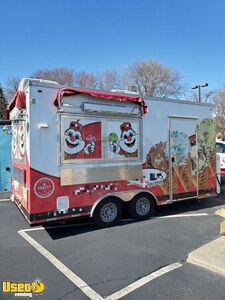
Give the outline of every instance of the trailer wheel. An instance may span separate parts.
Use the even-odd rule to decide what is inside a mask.
[[[104,228],[105,227],[109,227],[113,226],[118,222],[121,217],[122,213],[122,207],[121,203],[119,199],[114,197],[108,197],[100,202],[95,209],[93,215],[93,219],[96,224],[100,227]]]
[[[153,197],[151,195],[147,194],[143,193],[145,194],[140,194],[134,197],[132,201],[129,204],[129,213],[131,217],[132,218],[136,220],[145,220],[149,218],[154,215],[155,207],[155,201]]]

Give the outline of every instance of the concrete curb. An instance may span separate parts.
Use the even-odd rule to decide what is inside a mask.
[[[189,253],[187,261],[188,262],[193,264],[207,269],[220,274],[225,277],[225,236],[223,236]]]

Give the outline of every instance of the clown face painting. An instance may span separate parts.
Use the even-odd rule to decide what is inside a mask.
[[[82,133],[82,128],[83,126],[78,122],[80,121],[75,121],[77,122],[72,122],[70,123],[70,127],[65,131],[64,136],[64,152],[70,155],[75,155],[82,151],[84,149],[85,145],[85,141],[83,140]],[[94,147],[91,148],[94,149]]]
[[[125,122],[127,123],[124,123],[120,126],[121,132],[119,143],[118,143],[121,149],[126,153],[134,153],[136,152],[138,147],[137,140],[137,136],[136,132],[132,129],[131,125],[129,122]]]
[[[64,154],[64,159],[67,160],[77,159],[96,158],[101,158],[101,122],[91,122],[91,123],[86,120],[81,122],[80,120],[73,121],[69,120],[64,123],[66,130],[64,130],[63,140]]]
[[[133,123],[135,124],[133,125],[129,122],[122,122],[124,123],[120,124],[119,129],[120,130],[118,133],[118,129],[117,127],[117,132],[112,132],[108,135],[108,139],[109,147],[110,151],[114,153],[119,156],[130,157],[138,157],[138,140],[137,127],[137,123]],[[133,127],[135,126],[136,128]]]

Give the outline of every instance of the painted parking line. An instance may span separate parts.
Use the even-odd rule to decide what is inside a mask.
[[[1,202],[11,201],[11,199],[0,199],[0,203]]]
[[[27,232],[38,231],[43,230],[63,228],[67,228],[93,225],[93,223],[81,223],[77,224],[67,224],[45,227],[42,226],[34,228],[23,229],[17,232],[41,254],[47,259],[61,272],[83,292],[89,299],[94,300],[115,300],[119,299],[132,292],[155,279],[161,276],[182,266],[182,264],[178,262],[164,267],[140,279],[124,288],[105,298],[100,295],[95,291],[85,282],[67,267],[45,248],[32,238]],[[179,218],[194,217],[209,216],[209,213],[195,213],[193,214],[182,214],[163,216],[150,219],[150,221],[152,220],[172,218]],[[124,220],[125,223],[128,220]]]
[[[132,292],[155,279],[172,271],[182,266],[182,264],[178,262],[176,263],[174,263],[161,268],[158,270],[140,279],[124,288],[117,292],[105,298],[107,300],[116,300],[121,298]]]
[[[45,248],[36,241],[31,237],[23,230],[21,230],[17,232],[32,246],[41,254],[48,260],[62,273],[82,291],[89,299],[94,300],[103,300],[104,298],[102,297],[96,292],[84,281],[74,273],[59,260]]]
[[[80,227],[89,226],[95,224],[92,222],[86,222],[88,223],[69,224],[58,225],[52,226],[43,226],[32,228],[25,229],[21,229],[21,231],[28,232],[44,230],[55,229],[61,228]],[[177,218],[188,217],[211,216],[213,216],[216,214],[200,213],[197,213],[193,214],[184,214],[170,215],[164,216],[154,217],[148,220],[142,222],[137,222],[129,224],[129,225],[133,224],[137,224],[148,223],[148,221],[152,221],[152,220],[156,221],[158,219]],[[131,220],[129,219],[124,219],[119,222],[121,223],[125,223]]]
[[[42,226],[33,228],[23,229],[20,231],[28,232],[44,230],[55,229],[65,228],[76,227],[81,227],[93,225],[95,224],[93,223],[89,222],[91,223],[87,223],[71,224],[67,224],[51,226],[44,226],[46,227]]]
[[[135,290],[139,288],[153,280],[161,276],[182,266],[182,264],[177,262],[161,268],[158,270],[142,278],[122,289],[118,291],[113,294],[106,297],[105,298],[100,295],[94,290],[84,281],[77,275],[73,272],[51,253],[45,248],[30,236],[27,232],[30,229],[25,229],[20,231],[19,229],[18,234],[22,237],[33,247],[43,256],[49,261],[65,276],[79,288],[89,299],[94,300],[116,300],[121,298]],[[38,230],[42,230],[42,227],[39,227]]]
[[[157,217],[161,219],[173,218],[177,218],[190,217],[194,217],[205,216],[209,216],[209,214],[207,213],[195,213],[191,214],[184,214],[170,215]]]

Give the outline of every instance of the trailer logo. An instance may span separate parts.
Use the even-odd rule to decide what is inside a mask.
[[[13,293],[15,297],[27,297],[32,298],[33,295],[40,295],[44,292],[46,288],[44,282],[38,279],[32,282],[19,282],[3,281],[2,284],[2,291],[3,293],[8,295]]]
[[[37,197],[42,198],[46,198],[52,195],[54,191],[55,187],[53,181],[51,179],[47,178],[41,178],[35,183],[34,187],[34,191]]]

